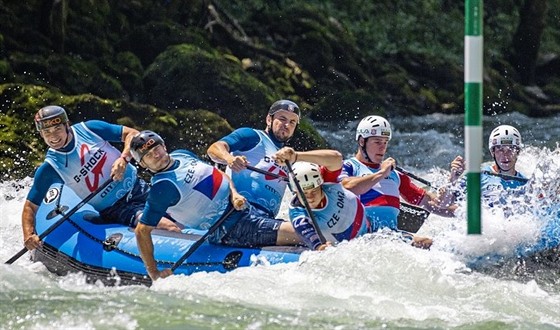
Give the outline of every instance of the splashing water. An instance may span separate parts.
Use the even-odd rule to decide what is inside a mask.
[[[158,281],[152,286],[105,287],[99,283],[87,283],[81,273],[58,277],[51,274],[40,264],[33,264],[24,256],[12,265],[0,265],[0,329],[88,329],[109,328],[117,329],[176,328],[311,329],[428,328],[516,328],[547,329],[560,327],[560,316],[557,311],[560,300],[560,290],[555,265],[520,274],[517,260],[483,272],[473,271],[467,261],[477,256],[500,253],[513,255],[515,247],[534,244],[548,219],[557,211],[560,161],[558,147],[537,143],[529,136],[524,143],[532,146],[523,150],[518,163],[522,173],[535,179],[528,185],[526,197],[508,206],[512,208],[519,207],[510,218],[498,210],[483,209],[483,235],[467,236],[464,215],[460,208],[455,219],[431,215],[418,233],[435,238],[432,250],[416,249],[399,240],[379,236],[366,236],[320,252],[305,252],[298,263],[240,268],[228,273],[197,273],[190,276],[174,276]],[[396,121],[397,132],[390,151],[407,169],[439,186],[447,182],[449,162],[463,150],[459,135],[462,117],[434,115]],[[32,179],[0,183],[0,256],[5,261],[22,248],[21,210]],[[331,128],[325,136],[350,136],[349,140],[337,140],[345,155],[354,153],[352,129],[338,131]],[[515,114],[497,120],[522,119],[535,126],[547,124]],[[420,141],[432,146],[436,157],[418,156],[418,151],[431,155],[432,149],[423,150]],[[288,216],[285,203],[280,216]],[[557,133],[551,127],[549,134]]]

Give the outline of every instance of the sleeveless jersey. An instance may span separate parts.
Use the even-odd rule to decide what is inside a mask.
[[[83,123],[71,126],[74,138],[74,148],[67,152],[60,151],[50,148],[47,152],[45,159],[60,176],[68,187],[72,188],[79,197],[83,199],[89,195],[109,179],[113,163],[121,156],[121,152],[91,130]],[[136,168],[128,163],[125,171],[123,180],[113,182],[102,191],[95,195],[89,202],[96,210],[101,211],[111,206],[117,201],[125,196],[132,188],[136,180]]]
[[[343,240],[349,240],[368,233],[369,224],[364,212],[364,207],[357,196],[345,188],[339,183],[323,183],[322,188],[326,198],[326,203],[324,207],[320,209],[313,209],[312,211],[321,232],[327,241],[334,242],[339,242]],[[296,207],[292,202],[289,209],[290,219],[296,228],[299,219],[308,217],[306,209],[298,203]]]
[[[383,178],[368,191],[360,195],[360,199],[365,207],[367,216],[371,224],[371,230],[375,231],[383,227],[387,227],[393,229],[397,229],[397,218],[400,211],[400,194],[399,187],[401,182],[398,173],[393,170],[387,178]],[[343,171],[341,178],[354,176],[359,177],[368,175],[378,172],[379,170],[367,166],[354,157],[344,162]]]
[[[233,172],[228,166],[226,173],[231,177],[238,192],[246,198],[250,203],[255,204],[260,208],[266,210],[274,216],[278,213],[287,185],[286,181],[258,173],[247,169],[239,172]],[[260,138],[260,142],[252,149],[247,151],[234,151],[231,155],[238,156],[245,156],[251,165],[260,169],[278,174],[283,176],[287,176],[284,168],[274,162],[271,156],[276,153],[279,149],[270,138],[267,133],[261,130],[255,130],[258,134]]]
[[[179,161],[179,165],[174,169],[158,173],[153,176],[151,181],[153,186],[165,180],[171,182],[177,189],[180,195],[179,201],[167,209],[167,213],[175,220],[193,229],[207,229],[222,216],[229,203],[230,191],[228,178],[220,171],[214,167],[204,162],[186,150],[177,150],[169,153],[174,160]]]
[[[515,189],[524,185],[525,182],[514,180],[506,180],[500,177],[492,175],[481,173],[481,189],[482,197],[492,206],[493,203],[499,202],[505,190]],[[482,167],[482,171],[495,172],[491,165],[486,165]],[[518,171],[516,176],[522,178],[526,178],[522,175]],[[466,182],[465,187],[466,189]]]

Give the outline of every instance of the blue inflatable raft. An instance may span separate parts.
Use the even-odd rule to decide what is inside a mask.
[[[538,260],[548,260],[552,256],[560,257],[558,253],[560,248],[560,213],[557,205],[553,208],[548,209],[539,214],[542,225],[537,237],[536,241],[530,243],[517,245],[515,249],[509,255],[504,255],[497,253],[488,254],[476,257],[469,261],[467,265],[471,268],[478,270],[491,267],[501,266],[512,259],[522,262],[529,259]]]
[[[100,224],[98,213],[89,205],[85,204],[44,238],[44,245],[32,253],[32,260],[42,262],[50,271],[59,275],[65,275],[70,272],[81,272],[87,276],[88,281],[93,282],[99,280],[108,285],[152,284],[144,267],[136,242],[135,234],[132,228],[117,224]],[[195,272],[210,271],[226,272],[237,268],[263,263],[275,264],[298,261],[301,253],[307,249],[303,247],[285,247],[241,248],[210,244],[205,242],[180,266],[175,270],[174,274],[191,274]],[[70,188],[53,185],[38,210],[36,224],[36,233],[40,235],[81,201]],[[174,233],[162,230],[153,230],[152,235],[154,246],[154,255],[160,269],[169,268],[186,253],[189,247],[199,240],[202,235]]]

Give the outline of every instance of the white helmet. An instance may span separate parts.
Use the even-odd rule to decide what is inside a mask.
[[[366,117],[361,120],[357,128],[356,135],[356,141],[358,141],[360,136],[364,138],[373,137],[375,136],[380,137],[386,137],[390,140],[392,135],[392,131],[389,123],[384,117],[372,115]]]
[[[315,188],[323,184],[324,182],[320,169],[319,165],[312,163],[301,161],[297,161],[293,166],[293,171],[295,178],[299,183],[303,190],[307,190]],[[292,187],[292,189],[295,189],[295,184],[292,180],[292,176],[290,176],[290,184]]]
[[[502,125],[495,128],[490,134],[488,144],[488,146],[491,153],[494,147],[504,145],[517,147],[522,149],[522,142],[521,135],[518,130],[514,127],[509,125]]]

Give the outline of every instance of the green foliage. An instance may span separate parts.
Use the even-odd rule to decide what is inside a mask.
[[[289,20],[291,24],[283,24],[285,28],[311,30],[308,26],[299,22],[293,25],[293,16],[298,17],[295,8],[310,8],[314,16],[331,17],[341,22],[343,27],[364,53],[373,58],[391,55],[401,52],[415,52],[433,55],[445,56],[447,60],[458,61],[462,60],[462,44],[464,19],[461,2],[451,3],[439,0],[413,1],[369,1],[365,0],[347,1],[334,0],[330,1],[318,0],[312,0],[304,2],[295,0],[283,0],[268,5],[268,1],[253,1],[245,3],[238,2],[232,3],[220,3],[241,18],[249,19],[241,13],[256,13],[271,12],[289,8],[284,16]],[[444,10],[446,15],[441,15]]]

